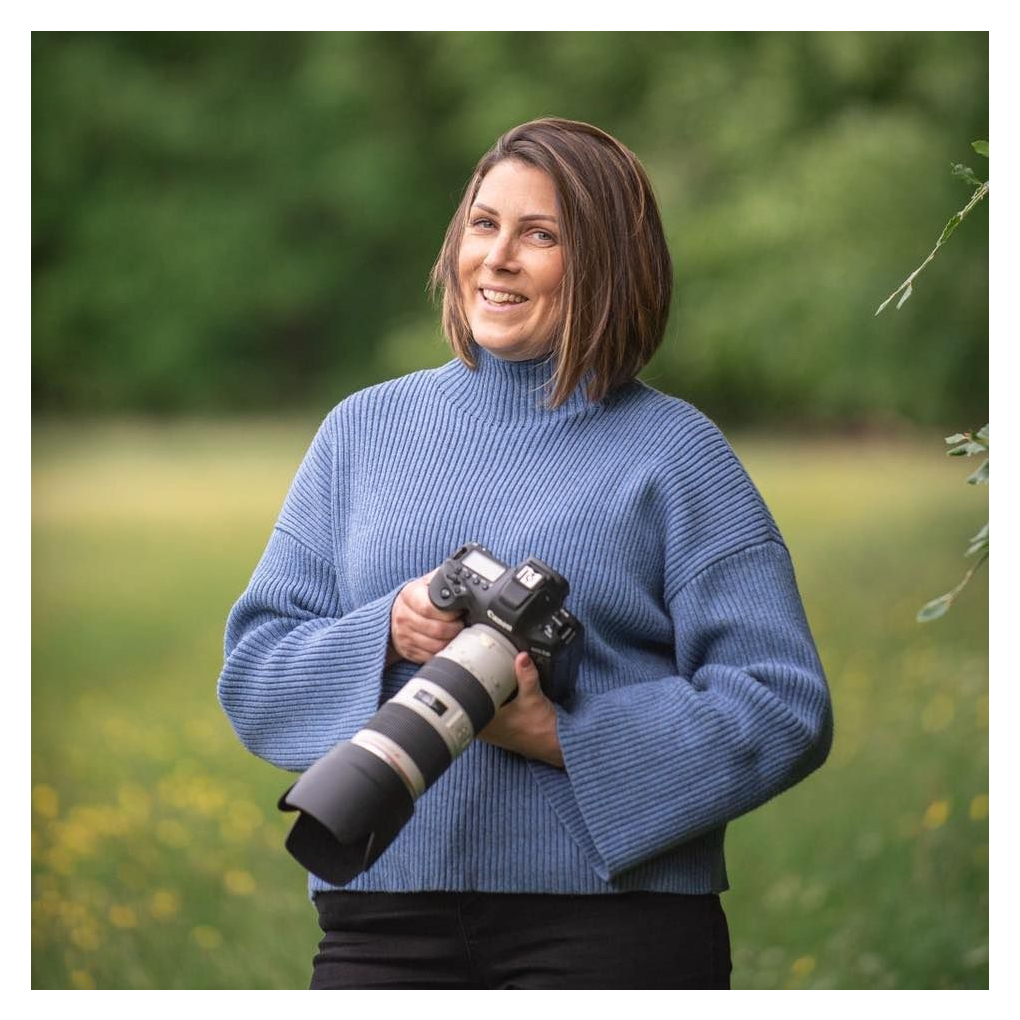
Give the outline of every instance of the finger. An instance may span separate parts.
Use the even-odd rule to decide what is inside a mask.
[[[539,689],[539,676],[537,668],[527,653],[522,652],[517,655],[514,665],[519,688],[522,695],[532,694]]]
[[[462,624],[455,623],[450,623],[436,624],[440,629],[436,631],[430,631],[427,635],[428,638],[439,643],[440,647],[444,647],[452,642],[461,632],[464,629]]]
[[[440,643],[431,641],[415,634],[407,636],[404,646],[407,658],[411,661],[421,664],[429,660],[443,647]]]
[[[463,624],[460,620],[448,621],[440,621],[432,620],[419,616],[414,616],[407,621],[407,629],[417,635],[435,640],[448,642],[458,635],[463,628]]]
[[[458,632],[463,621],[459,619],[447,620],[439,620],[432,616],[424,616],[412,607],[408,606],[408,613],[406,619],[407,626],[411,629],[432,637],[442,637],[448,634],[451,638]]]
[[[416,637],[410,647],[413,654],[412,661],[420,663],[424,663],[443,650],[449,642],[437,641],[433,641],[429,639],[420,637]]]
[[[465,628],[462,620],[446,621],[428,620],[409,611],[399,615],[391,626],[391,634],[404,643],[423,645],[426,641],[438,649],[446,646]]]

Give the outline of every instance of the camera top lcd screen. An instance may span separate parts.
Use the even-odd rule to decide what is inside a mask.
[[[505,568],[481,554],[476,550],[472,550],[462,560],[463,565],[474,571],[482,577],[491,582],[496,580],[505,572]]]

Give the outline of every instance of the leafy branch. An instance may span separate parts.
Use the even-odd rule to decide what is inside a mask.
[[[977,186],[966,206],[951,217],[934,247],[922,264],[910,274],[902,284],[891,294],[882,303],[875,312],[876,316],[881,313],[896,296],[902,294],[895,307],[899,309],[911,295],[913,282],[926,266],[930,263],[941,246],[976,205],[987,196],[989,189],[989,181],[981,182],[975,175],[972,169],[961,164],[954,164],[951,173]],[[976,141],[971,144],[975,152],[988,158],[989,154],[989,143],[985,141]]]
[[[950,218],[936,244],[925,260],[876,310],[875,315],[879,314],[900,294],[896,309],[900,308],[911,295],[913,282],[934,257],[942,245],[977,204],[987,196],[989,188],[988,181],[979,181],[972,168],[956,163],[951,170],[951,174],[975,186],[975,190],[966,206]],[[943,616],[989,555],[989,526],[987,522],[972,539],[964,556],[980,555],[979,559],[952,590],[927,603],[917,614],[918,622],[926,622]],[[989,451],[989,426],[987,424],[975,433],[958,433],[946,438],[945,442],[953,447],[947,451],[947,456],[964,456],[987,455]],[[989,484],[988,456],[966,480],[970,485]],[[984,140],[971,143],[975,152],[989,158],[989,142]]]
[[[927,603],[917,614],[918,622],[926,622],[936,619],[945,614],[979,568],[989,558],[989,525],[987,522],[971,540],[965,556],[981,555],[979,559],[966,573],[960,582],[950,591]],[[964,433],[946,437],[946,443],[954,446],[946,452],[948,456],[980,456],[989,454],[989,427],[987,424],[976,433]],[[988,456],[982,463],[967,479],[968,485],[989,484]]]

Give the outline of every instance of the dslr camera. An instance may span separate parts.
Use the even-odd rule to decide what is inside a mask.
[[[555,692],[554,663],[562,650],[572,645],[577,651],[584,628],[563,605],[570,588],[565,578],[543,562],[531,556],[512,570],[481,545],[469,542],[448,558],[431,578],[428,595],[439,609],[463,612],[466,626],[442,651],[430,659],[351,739],[338,745],[312,765],[280,798],[279,809],[301,812],[286,839],[287,850],[308,870],[333,884],[342,886],[375,863],[413,814],[414,805],[517,691],[514,658],[525,650],[537,666],[543,690],[552,698]]]

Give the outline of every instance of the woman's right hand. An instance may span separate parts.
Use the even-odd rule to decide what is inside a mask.
[[[428,574],[409,582],[401,589],[393,603],[390,620],[390,639],[386,662],[387,666],[401,659],[421,664],[443,649],[464,627],[460,614],[436,608],[429,597],[428,590],[429,581],[437,570],[433,570]]]

